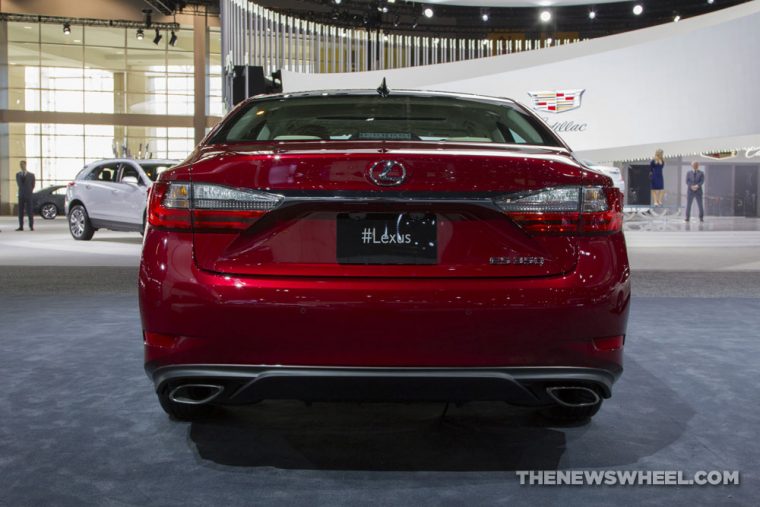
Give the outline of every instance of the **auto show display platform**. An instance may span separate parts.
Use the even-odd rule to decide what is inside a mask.
[[[218,417],[195,423],[173,422],[162,412],[143,369],[141,329],[137,304],[135,259],[140,247],[139,235],[98,233],[92,243],[78,243],[67,237],[63,220],[40,224],[35,232],[14,233],[3,218],[0,223],[0,371],[3,379],[0,406],[0,505],[231,505],[460,505],[464,503],[524,505],[755,505],[760,491],[757,385],[760,349],[760,269],[753,269],[760,255],[756,246],[631,247],[632,258],[651,250],[650,269],[633,269],[633,304],[626,345],[625,372],[599,413],[589,424],[571,427],[552,426],[534,412],[497,403],[476,403],[450,407],[443,418],[444,404],[359,404],[270,402],[224,411]],[[681,470],[687,475],[700,470],[739,470],[740,486],[565,486],[559,487],[519,485],[516,470]],[[753,231],[743,231],[736,243],[754,241]],[[682,257],[678,271],[666,265]],[[686,253],[668,254],[670,247]]]

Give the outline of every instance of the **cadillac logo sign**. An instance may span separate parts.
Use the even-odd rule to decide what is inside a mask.
[[[535,110],[553,113],[561,113],[581,107],[581,99],[585,89],[574,89],[572,90],[565,90],[543,91],[528,92],[532,101],[532,106]]]
[[[401,162],[390,160],[376,162],[369,167],[368,172],[369,179],[378,186],[394,186],[399,185],[405,181],[407,176],[407,171],[405,166]]]

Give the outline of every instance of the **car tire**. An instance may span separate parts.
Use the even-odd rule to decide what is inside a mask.
[[[81,240],[86,241],[91,239],[95,231],[91,223],[85,207],[81,204],[77,204],[71,208],[68,218],[70,233],[75,240]]]
[[[197,405],[193,405],[177,403],[171,400],[167,394],[158,394],[159,403],[166,414],[173,419],[181,421],[193,421],[207,418],[214,414],[216,407],[207,404]]]
[[[52,220],[56,218],[58,214],[57,206],[53,203],[44,203],[40,208],[40,215],[43,219],[48,220]]]

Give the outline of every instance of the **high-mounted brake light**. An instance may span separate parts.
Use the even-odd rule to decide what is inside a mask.
[[[276,207],[284,199],[280,195],[245,189],[239,189],[203,183],[195,184],[183,182],[157,182],[150,189],[148,220],[150,224],[157,227],[187,229],[228,229],[239,230],[247,228],[256,220]]]
[[[523,229],[532,234],[557,234],[562,235],[585,234],[601,234],[619,231],[622,227],[622,211],[619,191],[615,188],[592,186],[577,187],[557,187],[515,195],[508,195],[494,199],[495,204]]]

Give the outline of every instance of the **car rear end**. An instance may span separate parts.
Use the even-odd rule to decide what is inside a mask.
[[[620,373],[630,291],[619,193],[607,177],[585,169],[539,120],[512,102],[409,92],[386,98],[363,94],[264,98],[244,104],[213,132],[186,163],[161,175],[151,190],[140,277],[140,301],[144,330],[146,367],[162,400],[183,404],[242,404],[270,398],[314,400],[499,400],[524,405],[542,406],[607,397]]]

